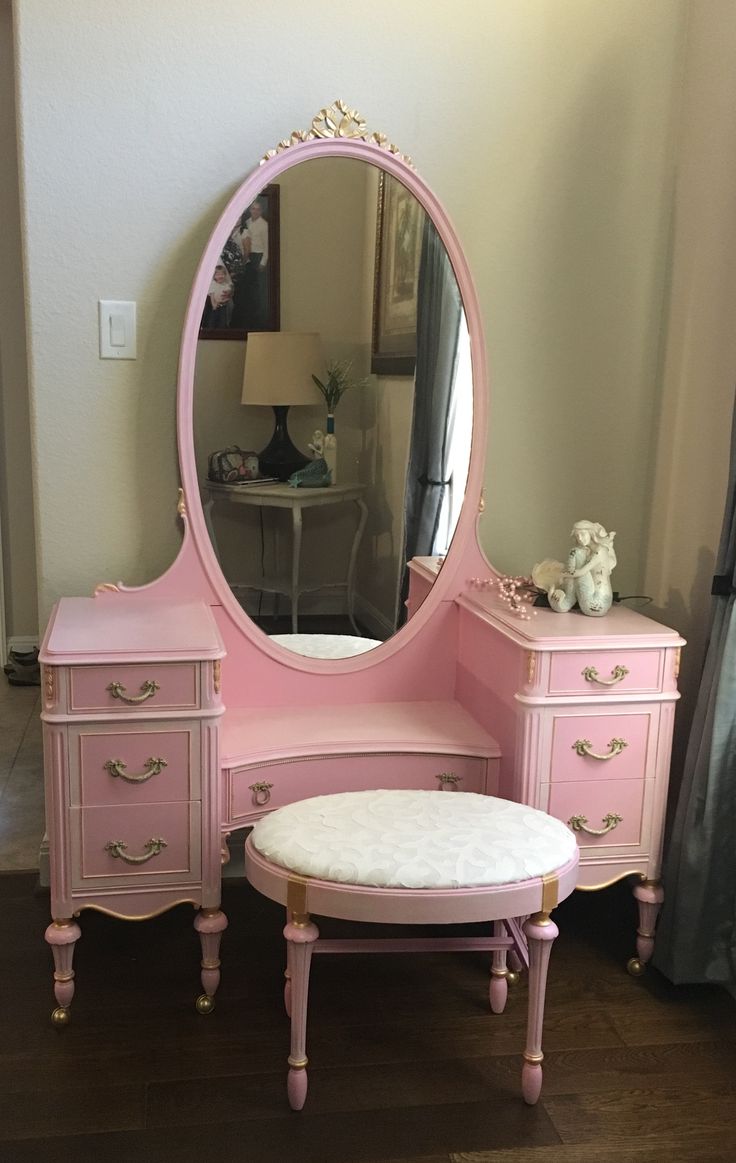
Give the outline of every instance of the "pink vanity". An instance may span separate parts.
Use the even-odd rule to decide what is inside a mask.
[[[93,597],[62,599],[54,611],[41,651],[52,917],[47,936],[55,957],[56,1024],[66,1023],[73,992],[72,956],[82,910],[93,907],[131,921],[152,916],[183,901],[192,902],[203,949],[200,1012],[211,1010],[219,976],[219,940],[227,921],[219,908],[221,865],[239,832],[276,807],[324,793],[388,788],[495,794],[548,811],[574,830],[581,850],[577,886],[591,891],[633,874],[641,919],[632,973],[644,971],[662,893],[658,880],[681,637],[673,631],[620,606],[601,619],[542,610],[525,622],[472,579],[497,577],[479,547],[488,388],[480,311],[465,258],[445,211],[405,158],[379,134],[370,134],[358,115],[338,103],[280,146],[249,176],[224,209],[198,266],[183,331],[177,394],[183,546],[164,576],[140,589],[104,583]],[[302,656],[273,641],[246,612],[216,548],[223,532],[251,565],[261,550],[225,526],[212,537],[204,513],[206,453],[233,442],[232,419],[240,414],[240,384],[210,371],[218,350],[203,351],[198,329],[213,271],[236,222],[266,187],[281,184],[281,207],[295,206],[302,168],[351,165],[351,174],[374,176],[396,183],[443,244],[464,313],[472,368],[470,453],[451,479],[465,492],[448,549],[415,556],[409,567],[408,621],[395,617],[381,645],[358,655],[327,660]],[[340,483],[359,485],[369,516],[353,578],[358,612],[390,622],[399,591],[392,591],[383,615],[371,588],[379,577],[400,577],[397,539],[384,536],[386,505],[399,524],[405,519],[390,490],[406,468],[390,472],[379,456],[360,455],[340,467]],[[406,396],[411,416],[413,378],[397,382],[375,374],[354,417],[362,448],[390,446],[378,430],[384,410]],[[221,432],[201,402],[203,391],[228,393]],[[349,447],[350,412],[346,412],[340,449]],[[288,252],[287,217],[282,221],[282,264]],[[300,316],[290,326],[315,329]],[[248,430],[233,435],[247,447]]]

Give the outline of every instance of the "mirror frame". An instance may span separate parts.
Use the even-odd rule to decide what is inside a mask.
[[[295,134],[268,155],[244,180],[227,203],[214,228],[199,263],[189,298],[181,340],[177,392],[177,430],[181,480],[192,538],[199,560],[211,587],[232,623],[261,651],[283,665],[312,674],[354,673],[382,663],[420,634],[450,590],[456,572],[452,565],[462,563],[463,549],[476,540],[477,519],[482,507],[487,425],[487,377],[482,319],[474,285],[459,239],[441,203],[408,162],[376,134],[372,140],[364,133],[346,136],[317,137],[304,140]],[[322,660],[296,654],[272,642],[241,607],[225,579],[207,532],[195,461],[193,412],[195,371],[202,307],[215,264],[230,233],[237,213],[285,171],[310,159],[341,156],[361,160],[383,170],[405,185],[430,217],[444,245],[457,280],[470,338],[473,400],[473,416],[470,457],[463,504],[448,553],[429,594],[415,614],[386,641],[374,649],[349,658]]]

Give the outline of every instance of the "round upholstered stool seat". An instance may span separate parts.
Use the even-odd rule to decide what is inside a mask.
[[[493,952],[490,991],[491,1009],[501,1013],[507,1000],[507,953],[511,953],[530,970],[528,1031],[521,1086],[526,1102],[535,1103],[541,1090],[541,1034],[547,965],[557,929],[549,914],[575,887],[579,852],[574,835],[563,823],[540,811],[507,801],[471,793],[394,790],[378,790],[319,796],[280,808],[256,824],[246,843],[246,876],[259,892],[287,906],[287,983],[284,998],[293,1023],[288,1089],[291,1106],[299,1110],[306,1099],[306,1021],[309,969],[312,952],[403,951],[433,949],[486,949]],[[322,941],[311,914],[363,921],[406,924],[493,922],[493,936],[483,938]]]

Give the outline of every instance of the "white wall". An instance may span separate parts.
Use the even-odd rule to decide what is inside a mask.
[[[119,7],[100,0],[16,0],[28,275],[30,344],[42,613],[59,593],[87,592],[100,579],[140,582],[157,574],[175,553],[177,472],[173,433],[176,363],[182,315],[198,255],[226,198],[263,152],[341,95],[414,157],[418,169],[443,200],[464,242],[484,312],[493,377],[484,541],[491,558],[504,570],[526,570],[537,558],[564,553],[572,520],[586,515],[619,531],[619,588],[639,587],[642,575],[673,175],[672,130],[684,27],[685,0],[462,0],[450,10],[437,0],[374,0],[369,11],[338,15],[309,0],[262,4],[129,0]],[[98,361],[95,301],[101,297],[136,299],[139,306],[139,359],[125,364]]]

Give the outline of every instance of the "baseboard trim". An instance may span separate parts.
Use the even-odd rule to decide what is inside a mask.
[[[10,636],[7,643],[8,649],[8,654],[13,651],[20,654],[31,652],[39,647],[39,640],[37,636]]]

